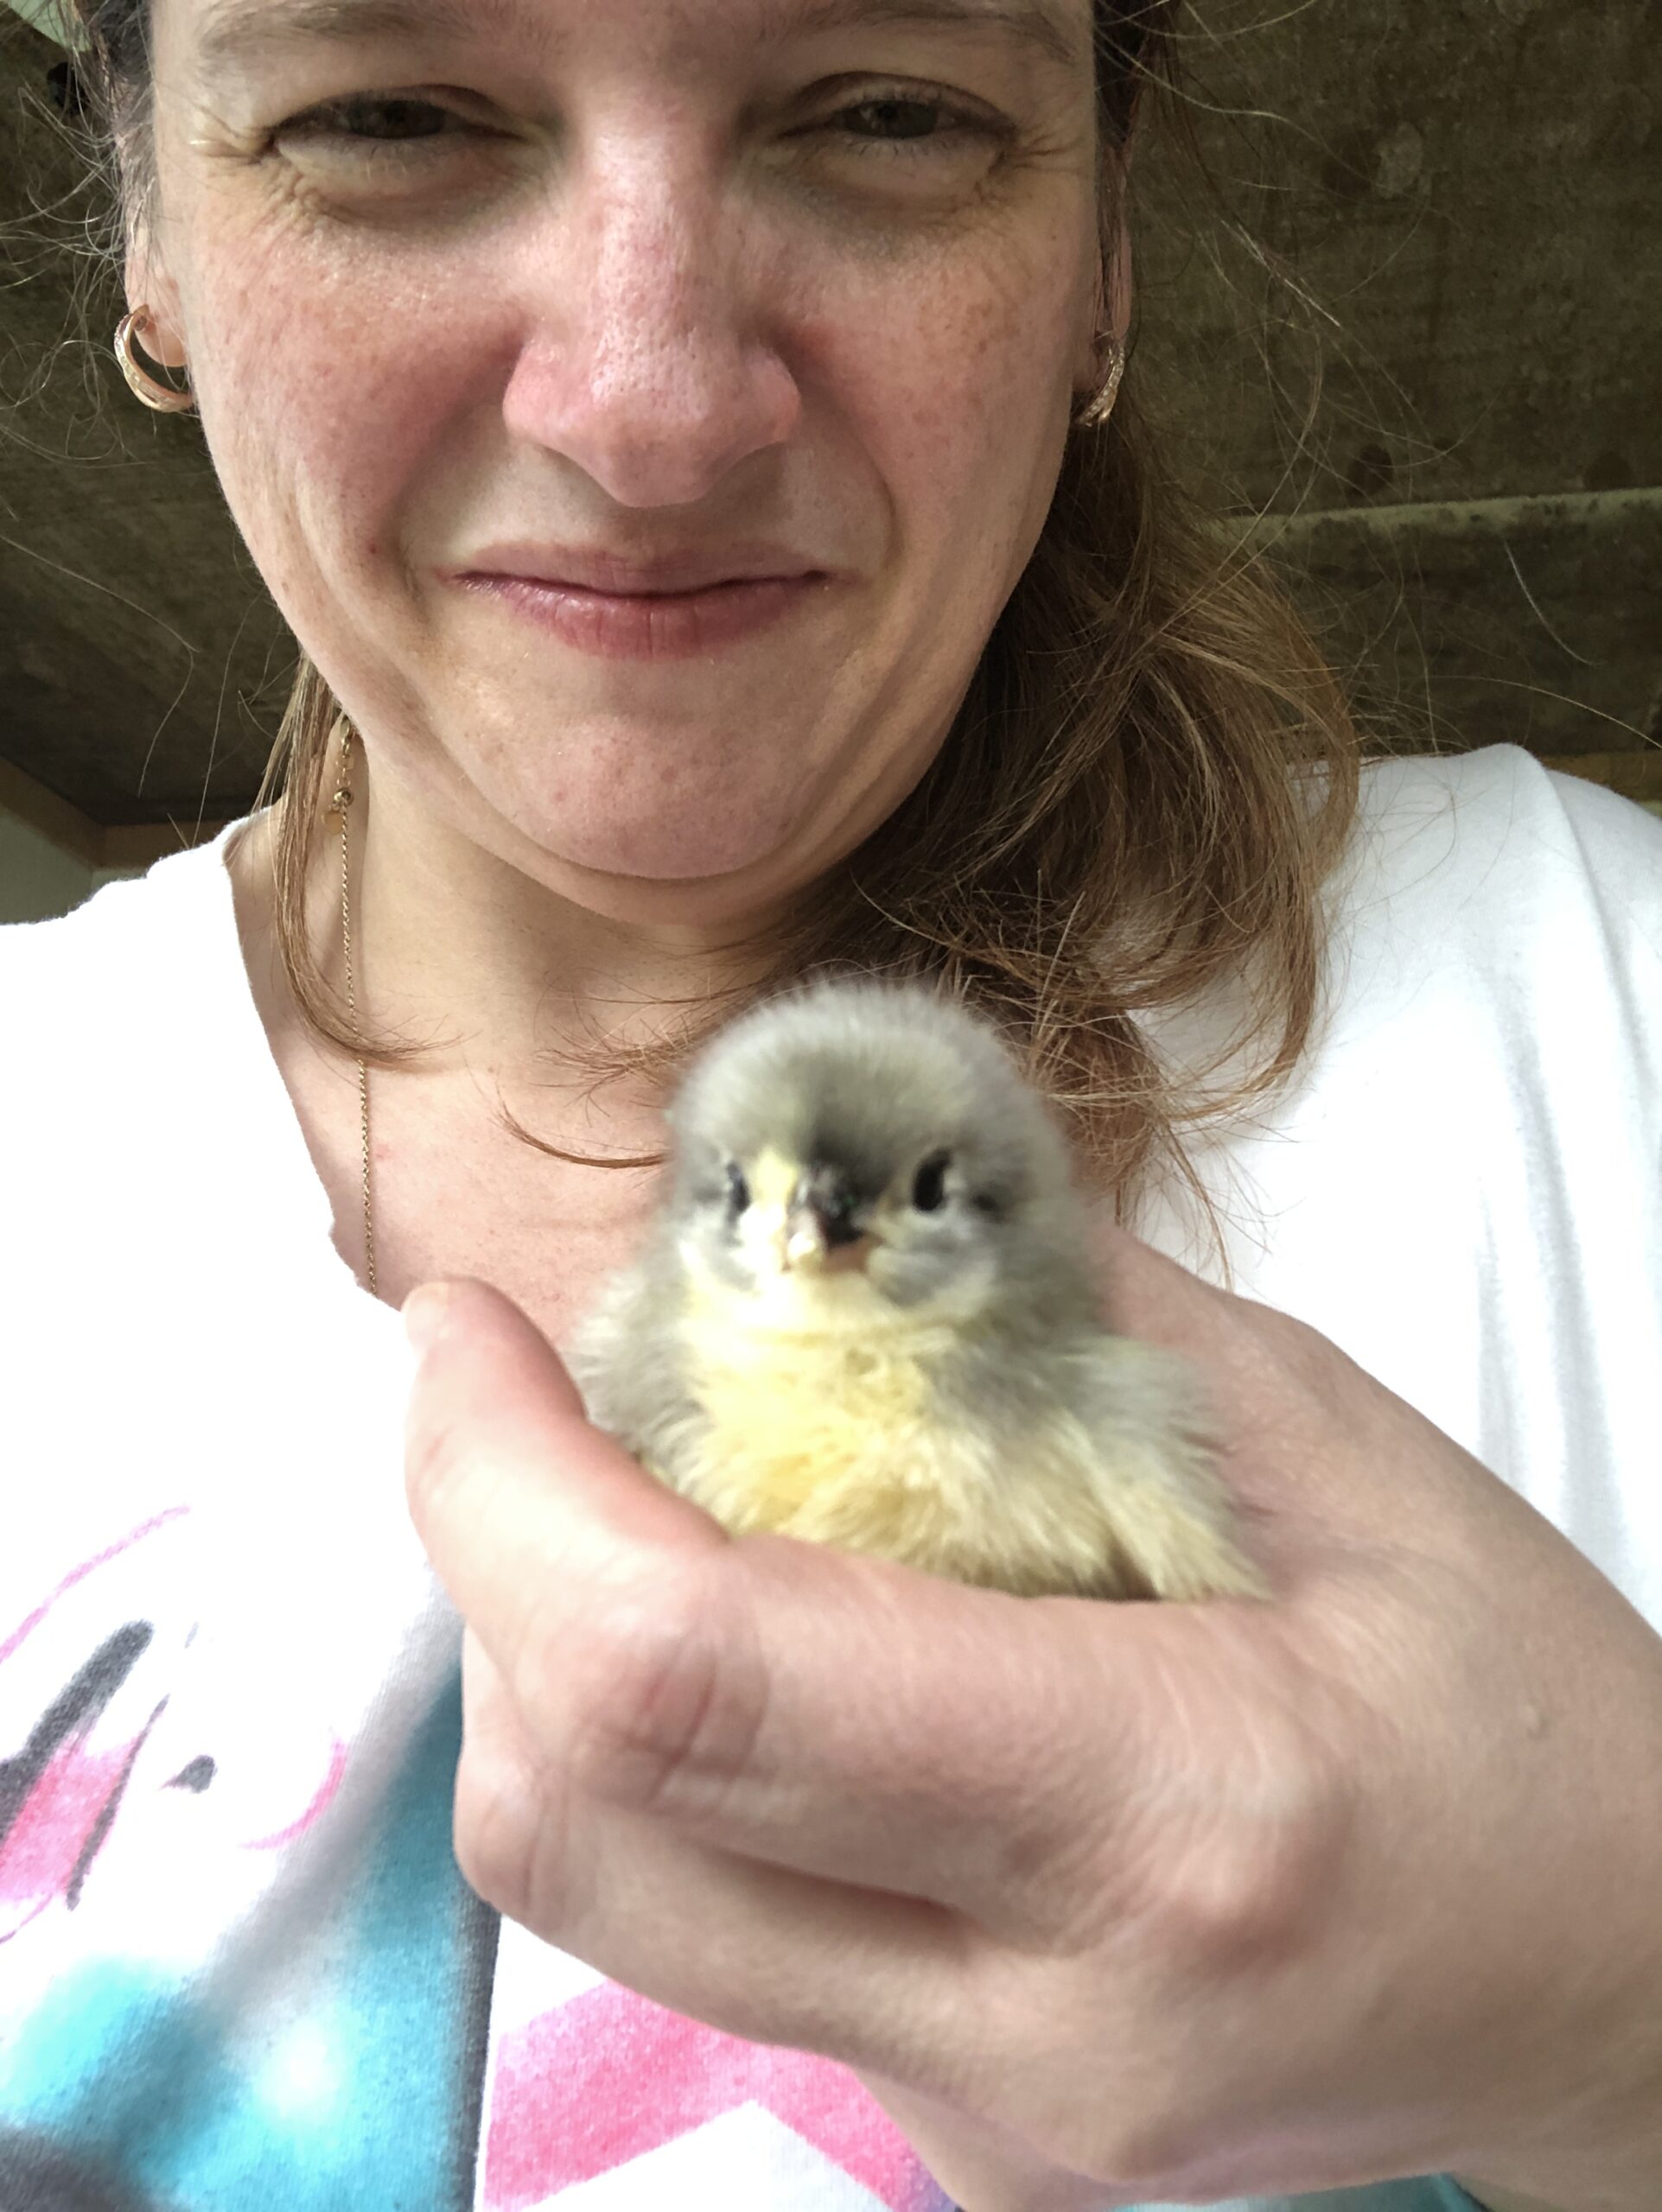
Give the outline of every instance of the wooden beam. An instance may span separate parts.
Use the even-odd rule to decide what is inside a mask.
[[[105,826],[101,833],[102,867],[108,868],[140,869],[176,851],[212,841],[226,825],[216,819],[180,823],[171,821],[160,824],[125,824]]]
[[[100,865],[101,830],[79,810],[5,760],[0,758],[0,806],[68,855],[93,868]]]
[[[1553,493],[1276,512],[1226,518],[1219,527],[1257,543],[1268,540],[1292,545],[1323,531],[1335,530],[1387,535],[1461,534],[1481,525],[1500,533],[1545,524],[1591,524],[1624,521],[1634,516],[1662,513],[1662,487],[1646,486],[1591,493]]]
[[[210,841],[226,826],[221,821],[101,825],[11,763],[0,758],[0,806],[66,853],[92,869],[139,870],[173,852]]]
[[[1552,771],[1580,776],[1603,785],[1622,795],[1652,806],[1662,803],[1662,743],[1647,749],[1540,756],[1544,766]]]

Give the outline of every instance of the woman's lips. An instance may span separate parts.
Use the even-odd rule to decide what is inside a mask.
[[[706,654],[754,634],[803,607],[812,591],[829,581],[823,574],[738,580],[685,591],[623,594],[491,572],[470,572],[460,579],[468,588],[487,593],[539,627],[579,650],[608,658],[658,659]]]

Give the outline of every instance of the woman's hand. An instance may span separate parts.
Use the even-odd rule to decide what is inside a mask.
[[[427,1343],[408,1430],[411,1501],[423,1541],[470,1626],[455,1843],[468,1880],[505,1913],[646,1996],[741,2036],[818,2050],[856,2068],[968,2212],[1041,2212],[1338,2186],[1385,2175],[1453,2170],[1582,2212],[1652,2212],[1662,2201],[1662,1643],[1594,1569],[1497,1478],[1309,1328],[1205,1285],[1130,1238],[1107,1234],[1115,1325],[1186,1351],[1207,1370],[1230,1443],[1224,1465],[1274,1599],[1186,1606],[1017,1599],[780,1538],[732,1540],[589,1426],[555,1355],[518,1310],[475,1283],[415,1294],[411,1332]]]

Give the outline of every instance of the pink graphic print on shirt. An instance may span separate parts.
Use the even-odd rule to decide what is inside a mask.
[[[99,1724],[130,1682],[153,1641],[150,1621],[131,1618],[109,1629],[41,1710],[27,1741],[0,1765],[0,1944],[7,1942],[59,1899],[73,1909],[94,1861],[110,1838],[137,1761],[169,1700],[163,1689],[137,1726],[106,1743],[95,1741]],[[0,1668],[12,1659],[67,1597],[104,1567],[184,1516],[189,1509],[178,1504],[156,1514],[75,1565],[0,1643]],[[312,1826],[337,1792],[346,1769],[346,1746],[333,1737],[327,1767],[311,1796],[272,1833],[246,1839],[245,1848],[264,1851],[290,1841]],[[167,1777],[162,1786],[200,1793],[211,1784],[217,1770],[214,1758],[204,1752]]]
[[[712,2121],[746,2107],[770,2116],[820,2155],[826,2171],[860,2184],[871,2205],[893,2212],[947,2212],[947,2202],[888,2117],[850,2072],[830,2061],[801,2052],[749,2044],[677,2015],[614,1984],[601,1983],[502,2037],[497,2051],[485,2162],[484,2212],[528,2212],[557,2200],[564,2190],[648,2157]]]

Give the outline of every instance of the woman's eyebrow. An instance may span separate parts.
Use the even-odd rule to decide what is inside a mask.
[[[1064,0],[801,0],[780,7],[764,27],[770,35],[801,35],[863,24],[927,24],[995,32],[1070,72],[1089,60],[1088,25],[1082,14],[1078,21]]]
[[[423,36],[460,45],[511,29],[552,41],[556,28],[544,11],[520,0],[218,0],[206,13],[196,42],[198,66],[206,74],[296,45]],[[1064,0],[770,0],[750,26],[761,40],[780,40],[866,24],[922,24],[984,31],[1003,37],[1053,66],[1075,71],[1090,58],[1087,25]]]
[[[218,0],[206,10],[196,40],[196,59],[205,72],[258,58],[262,54],[315,43],[346,43],[423,35],[456,43],[512,28],[522,32],[535,20],[533,12],[511,0]]]

